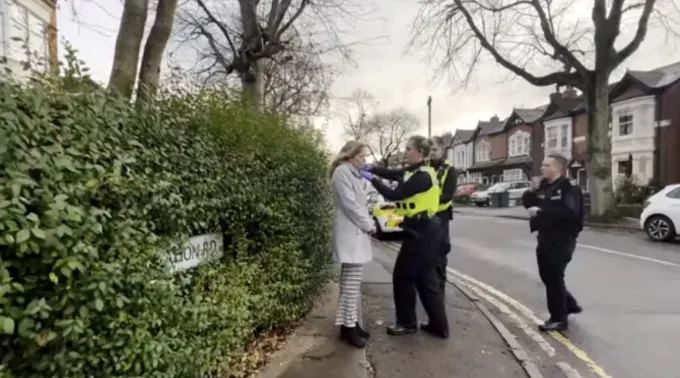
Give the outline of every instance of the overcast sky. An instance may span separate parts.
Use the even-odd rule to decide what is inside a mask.
[[[519,79],[512,79],[504,69],[490,62],[480,66],[474,84],[466,89],[455,88],[454,84],[441,80],[434,85],[430,79],[432,75],[431,64],[421,55],[405,55],[404,50],[410,37],[410,28],[418,8],[416,0],[374,0],[374,7],[368,16],[354,22],[349,33],[343,37],[349,40],[372,40],[355,48],[356,67],[347,66],[344,73],[333,85],[332,95],[336,98],[347,97],[354,89],[359,88],[369,91],[379,100],[381,109],[404,107],[421,117],[422,133],[427,133],[427,95],[433,96],[433,133],[438,134],[458,128],[473,128],[479,119],[487,119],[496,114],[502,118],[508,115],[513,107],[535,107],[547,102],[547,96],[554,88],[536,88]],[[59,17],[60,38],[68,40],[79,52],[79,57],[86,62],[94,78],[104,83],[108,80],[122,5],[118,1],[74,0],[79,19],[74,19],[72,9],[61,5]],[[676,42],[666,40],[662,31],[653,29],[638,52],[623,65],[630,69],[641,70],[650,69],[680,60],[680,51]],[[332,119],[325,130],[330,147],[335,150],[343,144],[342,125]],[[583,16],[587,21],[590,9],[584,6]],[[154,20],[150,15],[148,24]]]

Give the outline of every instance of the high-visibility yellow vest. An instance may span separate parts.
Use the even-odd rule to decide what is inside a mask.
[[[437,212],[439,204],[440,189],[437,183],[436,172],[432,167],[426,166],[421,166],[417,171],[426,172],[430,177],[433,185],[426,191],[417,194],[396,203],[396,214],[406,217],[411,217],[425,212],[429,217],[434,216]],[[406,182],[415,172],[406,171],[404,175],[404,182]]]
[[[438,189],[439,187],[439,195],[441,199],[441,197],[451,164],[445,160],[439,168],[444,170],[441,178],[437,181],[439,181]],[[438,207],[438,212],[445,211],[452,207],[452,200],[447,201],[449,202],[444,203],[440,203]]]

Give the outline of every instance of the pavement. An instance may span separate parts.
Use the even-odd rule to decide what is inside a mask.
[[[268,362],[255,377],[261,378],[367,378],[371,376],[370,366],[366,358],[366,351],[350,347],[338,340],[338,331],[334,325],[335,311],[337,307],[338,293],[338,285],[334,281],[327,288],[324,294],[302,324],[286,342],[282,349],[275,353]]]
[[[455,213],[483,216],[489,216],[524,220],[528,220],[529,216],[525,208],[521,206],[512,206],[504,208],[481,207],[475,206],[456,206],[454,210]],[[624,218],[615,223],[602,223],[586,221],[586,227],[597,228],[613,228],[624,229],[634,231],[640,231],[639,220],[634,218]]]

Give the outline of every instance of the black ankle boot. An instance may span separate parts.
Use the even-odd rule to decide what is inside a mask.
[[[371,338],[370,337],[370,333],[362,328],[359,324],[358,321],[355,325],[355,329],[356,328],[359,335],[361,337],[365,339]]]
[[[341,326],[341,339],[346,342],[350,345],[359,348],[364,348],[366,345],[366,341],[360,336],[358,331],[356,327],[349,327]]]

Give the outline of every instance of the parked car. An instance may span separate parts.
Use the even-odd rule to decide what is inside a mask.
[[[478,183],[465,183],[458,185],[458,186],[454,195],[457,196],[469,196],[473,193],[481,190],[485,190],[488,186],[484,184]]]
[[[393,202],[385,201],[384,198],[376,191],[369,191],[367,195],[368,197],[368,202],[367,204],[369,212],[372,216],[376,227],[376,237],[379,239],[383,238],[386,234],[393,234],[403,232],[402,224],[403,220],[403,216],[395,214],[396,206]]]
[[[650,239],[656,241],[670,241],[675,239],[680,225],[680,183],[667,186],[663,189],[647,199],[644,204],[643,210],[640,216],[640,226],[647,234]]]
[[[490,204],[490,194],[500,192],[508,192],[510,203],[517,203],[521,198],[523,193],[530,188],[531,184],[529,181],[513,181],[509,182],[502,182],[494,184],[486,190],[474,192],[470,197],[472,202],[481,207],[486,206]]]

